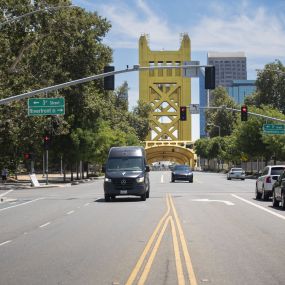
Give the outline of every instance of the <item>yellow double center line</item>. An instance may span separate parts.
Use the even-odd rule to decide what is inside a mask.
[[[160,245],[162,239],[166,229],[169,223],[171,225],[171,229],[174,252],[175,256],[175,260],[178,284],[183,285],[185,284],[185,276],[184,276],[182,263],[179,244],[180,239],[181,247],[183,253],[185,265],[187,269],[188,274],[187,283],[193,285],[197,285],[196,277],[195,276],[184,233],[173,202],[171,195],[168,193],[166,198],[167,208],[166,212],[163,216],[154,230],[141,255],[129,277],[125,285],[132,285],[137,278],[138,280],[137,284],[141,285],[145,284],[152,265]],[[141,273],[139,279],[138,277],[139,271]],[[177,235],[177,231],[178,229],[179,241]],[[173,217],[170,213],[172,209]],[[148,255],[148,259],[146,258]]]

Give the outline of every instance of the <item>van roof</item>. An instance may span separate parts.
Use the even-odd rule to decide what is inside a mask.
[[[145,157],[145,151],[143,147],[139,146],[125,146],[121,147],[112,147],[109,152],[109,157],[115,157],[130,156]]]

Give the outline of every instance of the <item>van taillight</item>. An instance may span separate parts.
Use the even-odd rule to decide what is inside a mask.
[[[271,177],[269,176],[267,177],[266,178],[266,183],[271,183]]]

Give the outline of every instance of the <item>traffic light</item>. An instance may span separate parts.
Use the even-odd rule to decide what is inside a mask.
[[[180,120],[182,121],[186,121],[187,119],[187,110],[186,106],[181,106],[180,109]]]
[[[25,160],[29,160],[30,158],[30,153],[24,153],[24,158]]]
[[[27,160],[34,160],[34,154],[32,153],[24,153],[24,159]]]
[[[245,105],[241,106],[241,121],[247,121],[248,119],[248,112],[247,107],[248,106]]]
[[[43,139],[43,145],[45,150],[48,150],[50,146],[51,142],[51,138],[50,134],[46,133],[45,132]]]
[[[110,76],[104,77],[104,90],[114,90],[115,84],[115,80],[114,75],[112,75]],[[115,70],[114,66],[105,66],[104,69],[104,73],[111,72]]]
[[[205,89],[215,89],[215,66],[211,66],[209,67],[205,67]]]

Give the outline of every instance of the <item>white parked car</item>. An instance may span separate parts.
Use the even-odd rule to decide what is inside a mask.
[[[245,178],[245,171],[241,168],[231,168],[231,169],[227,174],[227,180],[230,180],[234,178],[235,179],[239,179],[244,180]]]
[[[257,178],[256,183],[255,195],[256,199],[268,200],[268,198],[272,196],[272,187],[274,183],[278,180],[278,178],[283,172],[285,168],[285,165],[273,165],[269,166],[266,166],[263,170],[261,176]]]

